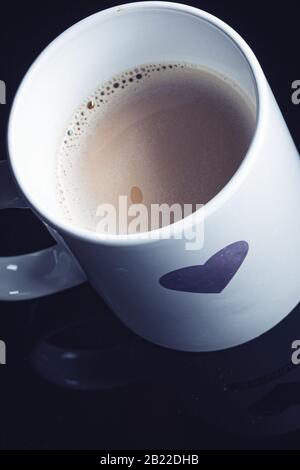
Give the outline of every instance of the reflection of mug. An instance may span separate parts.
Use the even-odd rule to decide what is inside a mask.
[[[221,351],[188,355],[189,361],[187,375],[190,382],[189,387],[177,389],[181,397],[182,411],[205,421],[209,424],[238,435],[263,435],[282,434],[300,429],[300,366],[293,365],[291,357],[293,352],[291,346],[295,338],[299,338],[300,331],[299,322],[299,306],[277,326],[260,337],[240,346]]]
[[[8,143],[12,171],[26,203],[37,213],[57,242],[54,248],[22,257],[1,259],[0,298],[7,300],[27,299],[56,292],[81,283],[87,278],[120,319],[135,332],[156,343],[172,348],[190,351],[204,351],[226,348],[243,343],[265,332],[286,316],[299,301],[300,222],[297,214],[300,197],[300,163],[296,149],[258,62],[245,42],[228,26],[212,16],[197,9],[182,5],[163,2],[145,2],[116,7],[89,17],[71,28],[52,43],[38,58],[25,77],[14,101],[9,124]],[[56,151],[66,122],[87,91],[95,89],[98,84],[121,71],[143,63],[159,62],[167,59],[189,61],[215,69],[236,81],[257,107],[257,125],[251,146],[241,166],[226,187],[202,209],[192,216],[175,224],[175,235],[180,235],[186,225],[205,223],[205,242],[202,251],[186,251],[184,238],[144,239],[142,234],[120,238],[99,235],[71,226],[62,219],[55,188],[55,169]],[[5,164],[1,164],[1,207],[23,207]]]

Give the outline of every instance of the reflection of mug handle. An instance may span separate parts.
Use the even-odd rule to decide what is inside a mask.
[[[57,244],[50,248],[33,253],[20,256],[4,257],[0,257],[0,300],[4,301],[17,300],[25,300],[40,297],[58,292],[75,286],[80,284],[86,280],[84,273],[75,259],[63,244]],[[21,208],[27,207],[23,200],[19,196],[18,191],[11,175],[9,166],[7,161],[0,161],[0,209]]]

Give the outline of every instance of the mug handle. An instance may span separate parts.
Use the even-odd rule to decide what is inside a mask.
[[[36,252],[19,256],[4,257],[0,257],[0,301],[15,301],[32,299],[52,294],[78,285],[86,281],[86,276],[76,260],[63,243],[57,244],[50,248]],[[0,162],[0,209],[19,208],[29,208],[21,198],[12,177],[8,162],[4,160]]]

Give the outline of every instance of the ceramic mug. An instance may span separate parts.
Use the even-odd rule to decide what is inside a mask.
[[[297,215],[300,201],[300,160],[295,146],[259,63],[245,41],[230,27],[210,14],[185,5],[163,2],[142,2],[114,7],[84,19],[63,33],[46,48],[28,71],[15,97],[9,122],[8,136],[9,164],[1,162],[1,208],[29,206],[46,225],[57,244],[52,248],[28,255],[0,259],[0,300],[23,300],[55,293],[88,280],[122,322],[139,335],[159,345],[184,351],[212,351],[239,345],[261,335],[282,320],[298,304],[300,297],[300,219]],[[145,63],[167,61],[187,61],[214,69],[235,81],[256,107],[256,126],[251,145],[241,165],[226,186],[194,216],[176,223],[175,234],[181,235],[185,223],[195,230],[198,224],[204,223],[204,244],[201,250],[187,250],[184,236],[145,240],[142,234],[123,236],[104,236],[71,225],[62,216],[55,188],[55,167],[57,152],[67,122],[79,103],[102,82],[124,70]]]

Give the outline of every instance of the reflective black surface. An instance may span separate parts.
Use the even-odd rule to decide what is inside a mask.
[[[275,328],[258,339],[240,347],[218,353],[202,354],[187,354],[166,350],[150,344],[131,333],[111,313],[88,284],[48,298],[17,304],[0,303],[0,337],[7,343],[7,365],[0,368],[0,390],[1,408],[0,449],[181,449],[298,448],[300,435],[300,369],[291,364],[291,342],[300,337],[300,306]],[[280,3],[263,10],[261,2],[248,2],[239,6],[234,2],[208,1],[188,2],[221,17],[237,29],[255,51],[269,80],[296,142],[300,143],[298,131],[300,108],[291,104],[291,82],[300,78],[297,46],[299,9],[295,1]],[[28,67],[41,50],[64,29],[85,16],[116,3],[105,1],[64,1],[55,3],[35,2],[9,3],[2,12],[0,34],[0,79],[7,83],[8,104],[0,107],[0,157],[5,158],[5,134],[10,105],[18,84]],[[29,211],[5,211],[0,214],[0,255],[21,254],[52,245],[52,241],[44,228]]]

